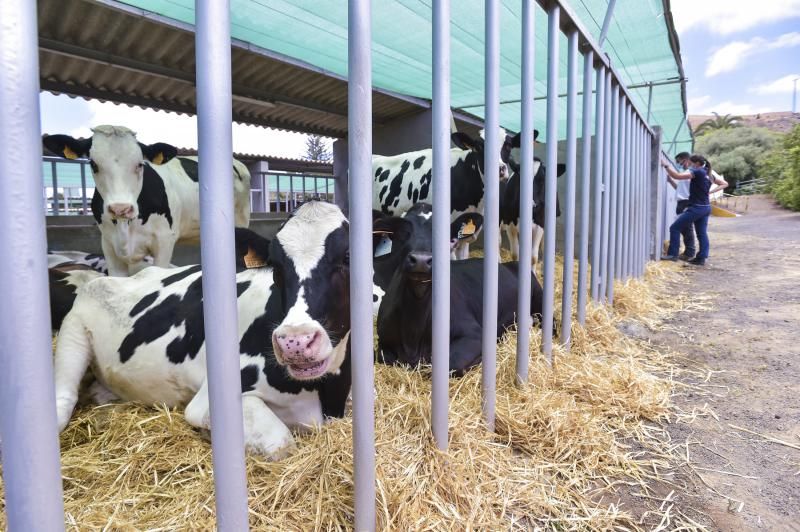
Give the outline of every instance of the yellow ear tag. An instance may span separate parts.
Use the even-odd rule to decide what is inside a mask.
[[[64,146],[63,148],[63,152],[64,156],[68,159],[77,159],[78,155],[70,148],[68,146]]]
[[[159,152],[156,156],[154,156],[151,162],[157,165],[161,165],[164,159],[163,153]]]
[[[244,257],[244,261],[246,268],[250,269],[253,268],[258,268],[266,266],[267,262],[257,255],[255,251],[251,248],[248,248],[248,253]]]
[[[468,219],[466,223],[462,224],[461,228],[459,229],[458,236],[458,240],[463,239],[468,237],[474,235],[477,228],[472,219]]]

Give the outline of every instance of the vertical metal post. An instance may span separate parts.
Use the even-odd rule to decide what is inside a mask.
[[[641,229],[642,223],[642,184],[641,161],[641,126],[637,117],[636,154],[636,213],[635,228],[636,232],[635,245],[635,255],[636,259],[635,266],[635,273],[637,278],[640,277],[642,256],[641,255],[641,241],[642,233]]]
[[[547,139],[546,158],[544,251],[543,284],[542,350],[552,366],[552,330],[554,307],[555,261],[557,177],[558,127],[559,38],[560,34],[560,5],[553,2],[548,13],[548,39],[546,135]]]
[[[269,176],[265,173],[261,173],[262,187],[262,192],[263,212],[271,212],[270,198],[269,181]]]
[[[56,161],[51,161],[51,176],[53,192],[52,195],[52,208],[54,217],[60,215],[60,207],[58,197],[57,165]]]
[[[612,19],[615,6],[617,0],[609,0],[609,2],[598,41],[598,46],[602,47],[607,36],[608,30]]]
[[[276,212],[281,212],[281,202],[280,193],[281,189],[280,184],[280,174],[275,174],[276,180]]]
[[[498,165],[499,156],[499,59],[500,55],[499,38],[499,2],[495,0],[485,0],[485,111],[486,109],[484,163],[485,175],[484,248],[485,255],[484,262],[483,282],[482,381],[483,413],[488,430],[494,431],[495,425],[496,355],[496,335],[499,245],[499,181],[491,169]]]
[[[450,0],[434,0],[433,7],[433,98],[432,104],[433,124],[432,140],[433,144],[433,253],[432,336],[432,424],[434,437],[438,448],[445,451],[448,445],[448,428],[450,325],[450,114]]]
[[[616,245],[616,224],[617,202],[617,193],[619,180],[618,163],[619,165],[618,151],[620,136],[620,122],[619,117],[620,89],[619,85],[614,85],[612,92],[610,159],[610,170],[608,188],[609,203],[608,238],[608,246],[605,277],[605,293],[608,305],[612,305],[613,301],[615,270]]]
[[[88,205],[86,181],[85,169],[86,167],[85,163],[81,162],[80,165],[81,178],[82,200],[82,214],[85,215],[88,213]]]
[[[605,100],[606,70],[604,66],[600,66],[597,71],[596,89],[595,133],[593,169],[592,232],[591,292],[591,297],[595,302],[599,301],[599,293],[601,269],[601,256],[602,234],[601,227],[602,209],[603,173],[603,140],[605,128]]]
[[[600,271],[598,282],[600,283],[599,290],[599,297],[601,302],[605,302],[605,297],[607,281],[607,267],[609,224],[610,192],[610,167],[612,111],[611,107],[612,99],[611,89],[612,83],[612,73],[608,71],[605,78],[605,105],[604,112],[605,116],[604,127],[603,150],[603,184],[601,230]]]
[[[625,189],[628,175],[627,168],[627,160],[629,156],[628,143],[630,130],[628,103],[626,97],[622,94],[620,107],[622,132],[621,130],[619,162],[619,181],[617,209],[617,246],[615,251],[616,279],[624,280],[624,258],[625,235],[627,228],[624,221],[627,207]]]
[[[240,372],[238,356],[230,357],[231,353],[239,353],[238,322],[233,215],[233,191],[228,182],[216,177],[229,174],[232,163],[230,0],[212,2],[196,0],[196,70],[200,201],[201,249],[204,321],[206,342],[207,376],[210,411],[217,523],[219,530],[248,530],[248,511],[244,453],[244,439]]]
[[[355,530],[360,531],[375,531],[375,456],[374,433],[374,384],[372,306],[372,219],[371,207],[372,187],[371,158],[372,146],[371,8],[371,0],[348,0],[348,144],[349,176],[351,272],[350,285],[351,315],[351,336],[354,460]]]
[[[594,53],[590,50],[584,54],[582,130],[581,147],[582,158],[580,183],[581,195],[581,202],[580,211],[581,215],[580,228],[579,260],[577,306],[577,320],[581,325],[585,325],[587,290],[589,243],[590,191],[591,124],[592,104],[591,91],[595,73],[593,67]]]
[[[568,44],[567,110],[566,181],[566,204],[564,224],[564,237],[562,295],[562,314],[561,343],[569,349],[571,337],[573,276],[574,261],[575,206],[576,200],[575,195],[577,152],[577,99],[578,77],[578,30],[572,30],[567,34]]]
[[[301,179],[302,179],[302,202],[305,203],[308,193],[307,195],[307,190],[306,175],[304,174]],[[316,178],[311,178],[314,179],[314,195],[318,195],[318,191],[316,185]]]
[[[287,204],[287,212],[291,207],[291,211],[294,211],[296,207],[296,201],[294,191],[294,176],[289,174],[289,185],[290,189],[289,196]]]
[[[529,331],[531,326],[530,309],[531,276],[533,196],[533,149],[534,67],[534,56],[535,32],[534,17],[535,9],[534,0],[522,0],[522,70],[521,159],[519,257],[519,286],[517,308],[517,321],[518,325],[516,363],[516,379],[518,384],[527,382],[529,363]]]
[[[627,106],[627,115],[626,120],[627,124],[626,145],[626,158],[625,162],[626,174],[624,189],[624,197],[625,207],[623,215],[623,225],[625,230],[623,238],[623,279],[626,280],[630,277],[631,271],[631,237],[633,232],[632,221],[632,213],[633,203],[631,194],[633,177],[634,135],[633,109],[629,102]]]
[[[650,123],[651,109],[652,105],[653,85],[652,81],[648,85],[648,97],[647,112],[647,116],[646,120],[648,124]]]
[[[6,0],[0,3],[0,138],[3,146],[14,146],[14,156],[0,157],[0,247],[11,259],[0,261],[0,289],[5,303],[0,310],[0,434],[2,438],[2,469],[5,497],[6,526],[10,530],[64,530],[64,520],[52,357],[46,250],[45,222],[39,207],[42,188],[42,153],[39,106],[39,76],[36,3],[25,0]]]

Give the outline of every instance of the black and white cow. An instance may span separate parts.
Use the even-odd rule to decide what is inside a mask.
[[[392,236],[393,245],[387,261],[400,265],[394,271],[379,311],[377,328],[379,349],[378,359],[386,363],[414,365],[431,360],[431,294],[432,246],[431,205],[422,203],[414,206],[404,217],[389,217],[374,221],[373,229]],[[483,259],[478,258],[451,262],[450,325],[450,371],[456,375],[461,375],[480,362],[482,349]],[[497,333],[498,339],[507,328],[514,324],[519,274],[517,262],[499,264],[498,318]],[[464,214],[452,224],[452,231],[456,237],[471,225],[476,226],[483,222],[475,214]],[[531,286],[531,313],[542,315],[542,288],[532,273]]]
[[[111,276],[126,276],[146,267],[145,256],[152,255],[155,266],[169,267],[175,243],[179,241],[196,241],[199,237],[199,197],[197,157],[175,157],[177,148],[163,143],[145,145],[138,142],[134,132],[125,127],[104,125],[93,128],[93,137],[86,139],[76,139],[67,135],[50,135],[43,139],[44,146],[53,153],[68,159],[83,157],[89,158],[96,187],[91,206],[102,235],[102,248]],[[249,224],[250,208],[250,173],[243,164],[234,160],[233,173],[235,226],[245,227]]]
[[[519,260],[520,194],[521,178],[519,165],[513,159],[508,162],[512,172],[511,178],[500,183],[500,228],[505,231],[509,243],[512,260]],[[545,199],[546,169],[539,157],[534,157],[533,208],[532,245],[532,261],[535,265],[538,261],[538,252],[544,232],[545,218]],[[566,168],[564,164],[558,163],[556,172],[559,177],[565,172]],[[557,195],[556,198],[556,216],[560,216],[560,207]]]
[[[412,208],[417,202],[432,202],[432,149],[427,149],[393,156],[372,156],[373,184],[373,209],[387,215],[398,216]],[[462,214],[469,212],[482,214],[484,206],[484,142],[482,138],[474,139],[465,133],[457,132],[450,136],[457,148],[451,148],[451,222]],[[502,131],[501,159],[498,163],[498,178],[503,179],[508,178],[509,172],[506,162],[509,158],[512,146],[512,140]],[[462,259],[467,257],[469,252],[468,244],[461,243],[455,252],[457,258]]]
[[[80,251],[48,251],[48,267],[51,268],[66,264],[82,264],[88,266],[92,269],[102,274],[107,275],[108,271],[105,257],[101,254],[97,254]]]
[[[290,428],[300,428],[322,423],[326,417],[343,417],[351,382],[349,344],[349,222],[335,205],[313,201],[300,207],[270,242],[268,264],[237,272],[239,349],[246,443],[247,450],[277,459],[295,445]],[[55,357],[55,382],[59,430],[67,426],[77,399],[78,385],[90,362],[98,381],[122,400],[185,406],[185,418],[193,427],[210,428],[202,299],[202,271],[198,265],[174,269],[148,268],[129,278],[103,277],[90,282],[80,291],[71,312],[65,317],[58,339]],[[251,258],[257,259],[258,251],[254,249]]]

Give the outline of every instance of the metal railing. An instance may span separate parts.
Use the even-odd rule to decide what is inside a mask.
[[[251,212],[292,212],[305,202],[315,200],[335,203],[334,186],[334,177],[312,174],[294,174],[266,171],[268,172],[253,172],[251,176]]]
[[[587,291],[598,305],[613,302],[613,281],[643,276],[646,262],[658,254],[670,204],[662,170],[654,170],[652,156],[661,152],[660,137],[650,128],[600,46],[582,26],[568,6],[557,0],[523,0],[523,123],[522,176],[533,177],[533,13],[537,4],[548,13],[546,196],[542,350],[553,365],[553,337],[556,240],[556,179],[558,132],[558,44],[561,33],[567,34],[567,177],[565,263],[574,261],[574,219],[580,214],[577,322],[585,323]],[[8,524],[11,529],[64,529],[53,390],[43,220],[35,207],[41,199],[39,185],[32,185],[39,159],[38,75],[35,4],[22,0],[0,2],[0,20],[10,21],[0,35],[0,122],[0,141],[17,147],[18,158],[2,158],[0,188],[0,246],[21,260],[0,262],[0,283],[8,301],[0,318],[0,404],[15,406],[0,409]],[[223,355],[238,348],[236,299],[232,261],[222,260],[233,255],[231,186],[208,177],[225,173],[231,164],[230,0],[196,1],[196,50],[200,165],[201,195],[200,199],[204,302],[209,320],[205,323],[217,522],[220,530],[245,530],[248,522],[240,384],[237,360]],[[353,388],[355,527],[359,530],[375,529],[375,476],[372,301],[371,166],[371,0],[348,0],[348,97],[351,284],[351,345]],[[434,272],[433,427],[438,447],[447,448],[449,331],[448,316],[449,287],[442,277],[449,267],[448,199],[449,165],[449,0],[433,1],[434,91]],[[486,229],[485,238],[482,390],[484,418],[489,429],[494,428],[498,231]],[[485,0],[486,132],[485,169],[497,163],[499,142],[499,3],[495,0]],[[577,166],[578,50],[584,51],[582,167]],[[498,185],[489,178],[485,192],[485,225],[498,227]],[[526,338],[531,288],[527,282],[520,284],[518,309],[523,330],[518,339]],[[516,380],[527,381],[528,348],[522,339],[518,347]],[[530,238],[522,232],[520,277],[530,276]],[[523,227],[528,228],[533,194],[522,193]],[[591,138],[592,84],[596,83],[593,143]],[[569,328],[572,309],[564,304],[562,322]],[[571,300],[572,284],[562,280],[564,297]],[[575,198],[577,176],[582,194],[579,214]],[[562,329],[560,341],[569,347],[569,330]],[[648,201],[653,192],[662,196],[661,203]],[[272,192],[265,187],[260,189],[265,203]]]

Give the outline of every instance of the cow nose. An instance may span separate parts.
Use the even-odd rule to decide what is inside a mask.
[[[274,339],[278,346],[284,359],[291,364],[302,367],[305,366],[310,366],[318,363],[318,359],[321,341],[319,331],[309,331],[305,332],[297,332],[290,334],[283,334],[276,331]]]
[[[120,203],[113,203],[108,206],[108,210],[111,215],[115,218],[125,218],[129,219],[133,218],[134,208],[132,204]]]
[[[409,253],[407,260],[406,269],[408,272],[419,273],[430,273],[432,268],[432,255],[429,253],[419,252]]]

